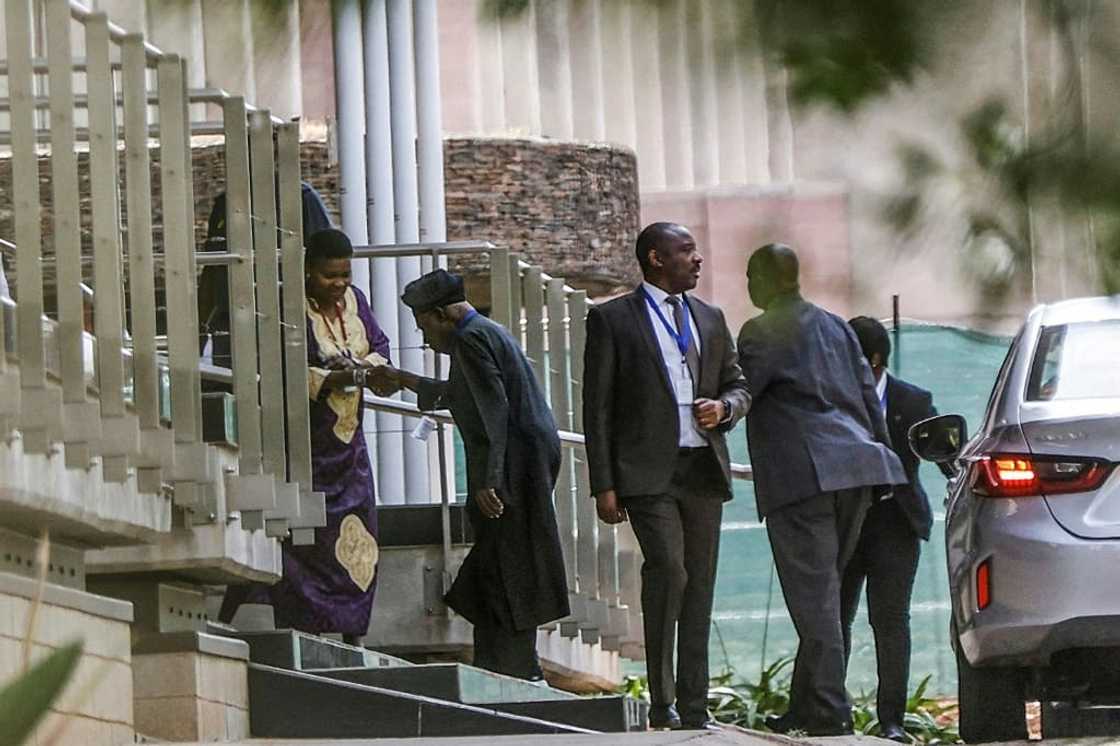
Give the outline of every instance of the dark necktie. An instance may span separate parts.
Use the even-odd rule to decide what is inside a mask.
[[[690,336],[690,343],[685,354],[686,362],[692,378],[694,393],[698,387],[700,379],[700,363],[695,342]],[[673,308],[674,323],[679,335],[683,335],[686,321],[682,302],[680,298],[673,296],[668,296],[667,301]]]

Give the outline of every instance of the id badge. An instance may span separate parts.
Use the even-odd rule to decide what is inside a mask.
[[[687,405],[691,406],[694,400],[693,385],[687,365],[682,365],[682,369],[677,379],[675,386],[676,401],[678,405]]]

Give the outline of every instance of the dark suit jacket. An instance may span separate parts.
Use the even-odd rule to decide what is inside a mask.
[[[909,449],[908,432],[911,426],[921,421],[937,415],[937,409],[933,406],[931,394],[925,390],[888,374],[885,396],[887,422],[893,449],[901,461],[908,480],[905,485],[896,485],[893,490],[894,496],[913,527],[915,534],[925,540],[929,540],[932,523],[932,514],[927,495],[919,478],[920,459]]]
[[[842,319],[806,301],[796,294],[777,299],[763,314],[745,323],[738,338],[739,359],[753,402],[748,421],[748,441],[760,516],[821,493],[863,487],[906,483],[906,476],[897,456],[893,453],[869,366],[849,325]]]
[[[564,563],[552,497],[561,458],[561,448],[555,420],[525,356],[506,328],[477,314],[456,332],[448,380],[419,379],[418,408],[427,411],[444,405],[450,409],[463,440],[467,466],[467,509],[475,534],[475,543],[446,598],[448,604],[474,624],[488,624],[511,617],[514,630],[530,629],[570,614]],[[508,509],[500,520],[483,518],[474,500],[475,491],[492,487]],[[500,557],[502,589],[491,587],[495,569],[485,565]],[[504,594],[506,602],[492,606]]]
[[[614,488],[620,497],[668,493],[679,445],[679,421],[677,405],[643,295],[638,290],[593,308],[588,313],[584,371],[583,410],[592,495]],[[690,295],[684,295],[700,338],[700,380],[696,388],[697,397],[723,400],[731,409],[731,420],[713,430],[704,432],[723,470],[723,499],[731,499],[730,461],[724,435],[747,412],[750,402],[722,311]]]

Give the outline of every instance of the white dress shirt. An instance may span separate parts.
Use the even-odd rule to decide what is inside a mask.
[[[662,323],[654,309],[643,299],[655,335],[674,395],[678,388],[687,385],[695,397],[695,388],[685,357],[681,353],[676,341]],[[693,415],[691,401],[686,404],[678,401],[679,433],[679,447],[703,447],[709,445]],[[666,321],[675,328],[674,306],[668,302],[669,294],[663,290],[647,282],[643,282],[642,286],[660,310]],[[701,343],[696,324],[690,310],[688,320],[691,331],[691,344],[695,346],[698,358],[701,351]],[[673,296],[683,303],[683,296]]]
[[[876,383],[876,394],[881,404],[881,409],[884,419],[887,419],[886,391],[888,379],[888,373],[885,369]],[[888,492],[879,497],[879,501],[887,500],[893,497],[893,492]]]

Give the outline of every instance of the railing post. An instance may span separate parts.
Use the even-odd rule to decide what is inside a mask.
[[[230,97],[222,103],[225,134],[226,184],[226,232],[229,251],[239,259],[229,266],[229,299],[234,396],[236,401],[239,465],[237,476],[228,475],[226,481],[227,504],[229,509],[241,511],[242,526],[247,529],[264,528],[263,511],[276,509],[276,496],[273,476],[262,473],[261,428],[261,408],[258,399],[257,376],[257,312],[254,288],[254,263],[249,152],[246,104],[242,97]]]
[[[525,312],[525,351],[540,385],[547,390],[550,382],[545,365],[545,333],[544,296],[542,270],[539,266],[530,266],[525,271],[521,279],[522,285],[522,294]]]
[[[136,458],[138,490],[152,494],[161,488],[165,468],[170,475],[173,471],[175,453],[173,432],[161,425],[159,407],[160,377],[155,338],[157,332],[152,229],[151,177],[148,144],[147,64],[142,34],[131,34],[122,41],[121,48],[125,135],[127,238],[129,266],[134,404],[139,416],[141,454]]]
[[[523,315],[522,311],[523,303],[523,296],[521,280],[521,256],[512,252],[509,255],[509,275],[510,279],[509,288],[510,324],[507,328],[519,346],[523,347],[524,333]]]
[[[570,375],[568,364],[569,353],[566,322],[567,308],[563,279],[549,279],[545,292],[548,314],[548,353],[551,403],[554,416],[560,429],[571,430],[571,413],[569,393]],[[562,462],[555,489],[555,505],[569,591],[571,610],[571,620],[561,622],[561,632],[570,637],[578,634],[578,626],[587,619],[584,597],[580,592],[577,559],[577,524],[573,493],[573,460],[570,448],[564,448]]]
[[[313,491],[312,482],[310,441],[304,274],[304,262],[300,168],[299,126],[296,122],[278,125],[277,137],[280,207],[280,228],[283,283],[283,327],[286,394],[288,479],[300,485],[298,515],[289,521],[293,544],[314,544],[314,528],[326,525],[324,495]]]
[[[46,4],[46,27],[49,80],[51,146],[51,174],[58,330],[56,335],[63,386],[63,438],[67,468],[87,470],[102,438],[100,406],[88,397],[85,374],[84,314],[82,288],[79,195],[75,146],[73,81],[69,3],[65,0],[52,0]]]
[[[584,635],[584,642],[594,642],[596,637],[609,634],[608,589],[601,584],[605,568],[600,567],[604,551],[613,558],[613,527],[600,526],[594,502],[590,495],[590,481],[585,447],[573,449],[575,468],[575,500],[578,536],[577,563],[580,591],[587,599],[587,626]],[[572,423],[575,431],[583,433],[582,390],[584,370],[584,351],[586,344],[586,319],[588,303],[586,290],[571,292],[568,301],[568,323],[570,342],[571,396]]]
[[[512,330],[511,278],[509,260],[510,253],[508,248],[496,247],[490,251],[491,319],[507,328]]]
[[[61,391],[48,386],[46,379],[44,334],[42,321],[44,305],[41,259],[42,240],[40,220],[40,198],[35,126],[32,57],[33,24],[31,0],[9,0],[5,1],[12,156],[12,203],[17,250],[16,265],[18,279],[17,340],[19,355],[21,394],[19,422],[24,453],[48,454],[51,442],[61,438]]]
[[[158,89],[161,198],[165,265],[166,307],[182,312],[166,314],[171,386],[172,421],[175,435],[176,451],[172,480],[175,485],[174,504],[195,512],[195,520],[206,520],[207,485],[215,478],[201,433],[197,327],[190,309],[193,303],[193,287],[196,281],[193,242],[193,213],[187,212],[191,171],[190,143],[184,114],[186,103],[183,66],[178,55],[167,54],[158,61]]]
[[[103,437],[101,451],[103,475],[106,481],[124,483],[128,477],[128,459],[140,453],[138,419],[126,406],[124,394],[125,381],[123,359],[123,273],[120,237],[120,204],[119,200],[115,93],[110,62],[110,42],[107,16],[97,12],[86,20],[87,87],[89,104],[91,204],[93,221],[94,275],[94,316],[97,341],[97,366]]]
[[[259,381],[263,464],[265,472],[275,477],[277,509],[265,517],[266,533],[271,536],[285,536],[289,528],[289,519],[298,516],[298,486],[286,482],[284,415],[284,398],[278,393],[283,390],[276,198],[276,177],[271,113],[265,109],[249,114],[254,260],[260,371]]]

